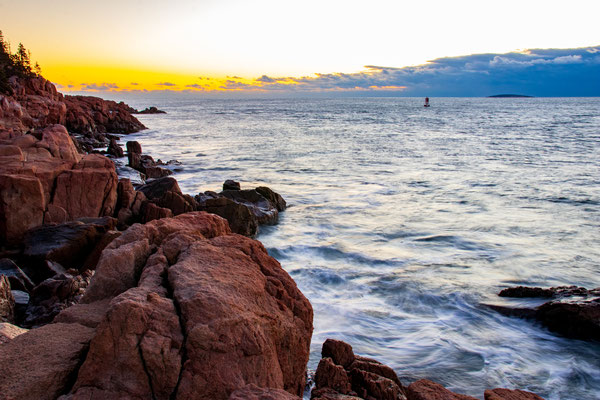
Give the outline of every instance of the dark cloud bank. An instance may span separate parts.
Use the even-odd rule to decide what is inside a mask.
[[[262,83],[262,89],[306,91],[347,91],[369,95],[434,96],[484,96],[507,93],[537,96],[600,96],[600,46],[586,48],[572,49],[535,49],[520,53],[492,54],[482,54],[435,59],[424,65],[400,68],[376,66],[366,66],[367,71],[353,74],[320,74],[315,77],[293,78],[276,78],[263,76],[256,80]],[[291,88],[283,82],[296,82]]]

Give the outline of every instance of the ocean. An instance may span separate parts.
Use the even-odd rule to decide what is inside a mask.
[[[530,390],[549,400],[564,399],[592,400],[600,398],[600,344],[563,338],[533,322],[499,315],[484,304],[535,305],[536,301],[498,298],[499,290],[514,285],[540,286],[577,285],[592,289],[600,284],[600,98],[431,98],[431,108],[424,108],[422,98],[362,98],[270,100],[164,100],[149,104],[141,98],[128,103],[136,108],[156,105],[168,114],[138,116],[149,129],[123,139],[140,141],[145,152],[164,161],[175,159],[183,163],[174,175],[185,194],[219,189],[226,178],[240,181],[243,189],[266,185],[285,197],[289,206],[276,226],[261,227],[258,238],[294,279],[313,305],[315,316],[309,370],[315,370],[325,338],[336,338],[350,343],[356,353],[391,365],[405,384],[421,378],[434,380],[457,392],[481,398],[485,388],[503,387]]]

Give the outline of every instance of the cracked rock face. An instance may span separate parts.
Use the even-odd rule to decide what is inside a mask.
[[[302,395],[312,330],[312,307],[277,261],[270,257],[260,242],[231,233],[225,219],[202,212],[192,212],[172,218],[153,221],[144,225],[135,224],[114,241],[103,251],[94,277],[78,307],[83,308],[110,302],[90,344],[90,348],[73,387],[63,399],[103,399],[108,398],[153,399],[228,399],[233,392],[249,385],[283,391],[295,395]],[[76,322],[86,313],[70,313],[69,322]]]

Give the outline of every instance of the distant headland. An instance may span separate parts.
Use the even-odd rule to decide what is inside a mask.
[[[516,94],[496,94],[498,95],[492,95],[487,97],[490,98],[531,98],[535,96],[533,96]]]

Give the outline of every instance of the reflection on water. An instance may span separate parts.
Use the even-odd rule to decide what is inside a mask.
[[[510,304],[495,295],[502,288],[517,284],[547,286],[566,285],[599,286],[600,230],[600,99],[437,99],[432,107],[424,110],[421,99],[340,99],[336,100],[207,101],[155,104],[169,114],[139,116],[152,129],[130,137],[156,158],[181,160],[184,170],[175,176],[186,193],[218,189],[225,179],[236,179],[244,186],[268,185],[284,196],[290,205],[277,226],[263,228],[259,238],[281,263],[313,305],[316,319],[309,369],[317,367],[322,341],[331,336],[351,343],[357,353],[375,358],[392,366],[405,382],[430,377],[456,391],[482,398],[484,388],[503,387],[528,389],[548,399],[597,399],[600,392],[600,345],[558,337],[532,322],[501,316],[483,307],[482,303]]]

